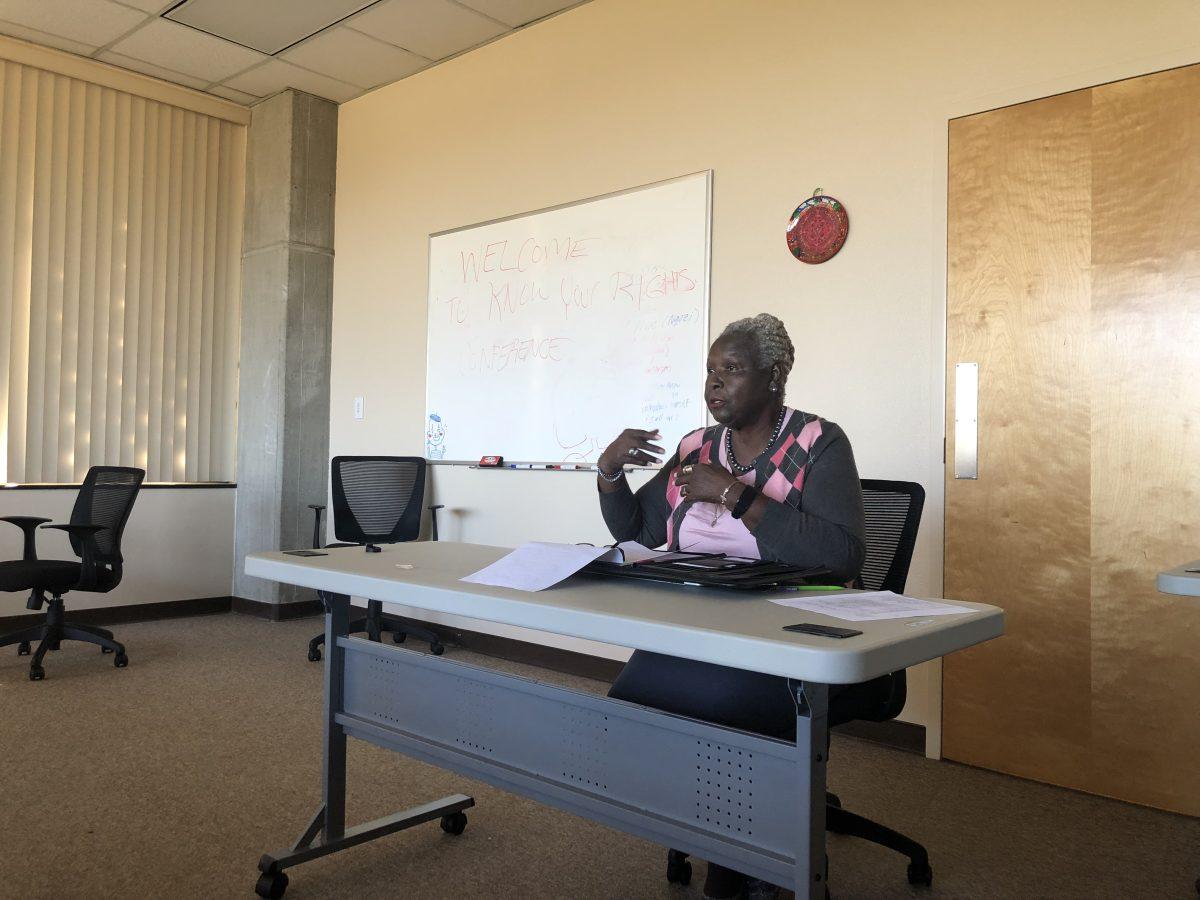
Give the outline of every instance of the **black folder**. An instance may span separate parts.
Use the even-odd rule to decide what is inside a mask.
[[[705,587],[718,587],[739,590],[758,590],[803,585],[830,573],[826,567],[798,567],[775,562],[731,557],[722,554],[680,553],[634,563],[594,562],[583,568],[582,573],[603,576],[632,578]]]

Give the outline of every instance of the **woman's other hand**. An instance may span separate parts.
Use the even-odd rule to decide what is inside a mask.
[[[607,475],[613,475],[625,464],[644,465],[661,463],[661,458],[664,452],[663,448],[651,442],[662,438],[658,431],[649,431],[638,429],[625,429],[603,452],[597,461],[598,467]]]
[[[688,500],[719,503],[722,495],[730,486],[739,483],[729,471],[717,465],[696,463],[681,466],[676,477],[676,483],[680,488],[682,496]],[[726,500],[731,500],[737,496],[737,492],[731,489]]]

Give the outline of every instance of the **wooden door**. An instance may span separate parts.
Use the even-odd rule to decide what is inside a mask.
[[[950,759],[1154,806],[1198,815],[1200,799],[1200,606],[1155,592],[1155,574],[1200,552],[1200,116],[1200,67],[1189,67],[972,116],[951,122],[948,227],[948,417],[954,423],[954,365],[972,361],[979,365],[978,481],[954,478],[954,430],[947,435],[945,596],[996,603],[1007,610],[1007,637],[947,658],[943,671],[943,753]]]

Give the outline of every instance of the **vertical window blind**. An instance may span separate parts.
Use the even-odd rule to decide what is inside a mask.
[[[0,61],[0,483],[79,482],[91,464],[132,465],[146,469],[148,481],[227,481],[235,479],[240,270],[245,174],[245,126],[10,61]]]

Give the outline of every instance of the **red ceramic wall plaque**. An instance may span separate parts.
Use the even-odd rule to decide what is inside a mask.
[[[844,244],[848,233],[848,216],[843,204],[834,198],[820,193],[819,188],[811,198],[796,208],[787,226],[787,242],[790,252],[803,263],[816,264],[825,262],[838,253]]]

